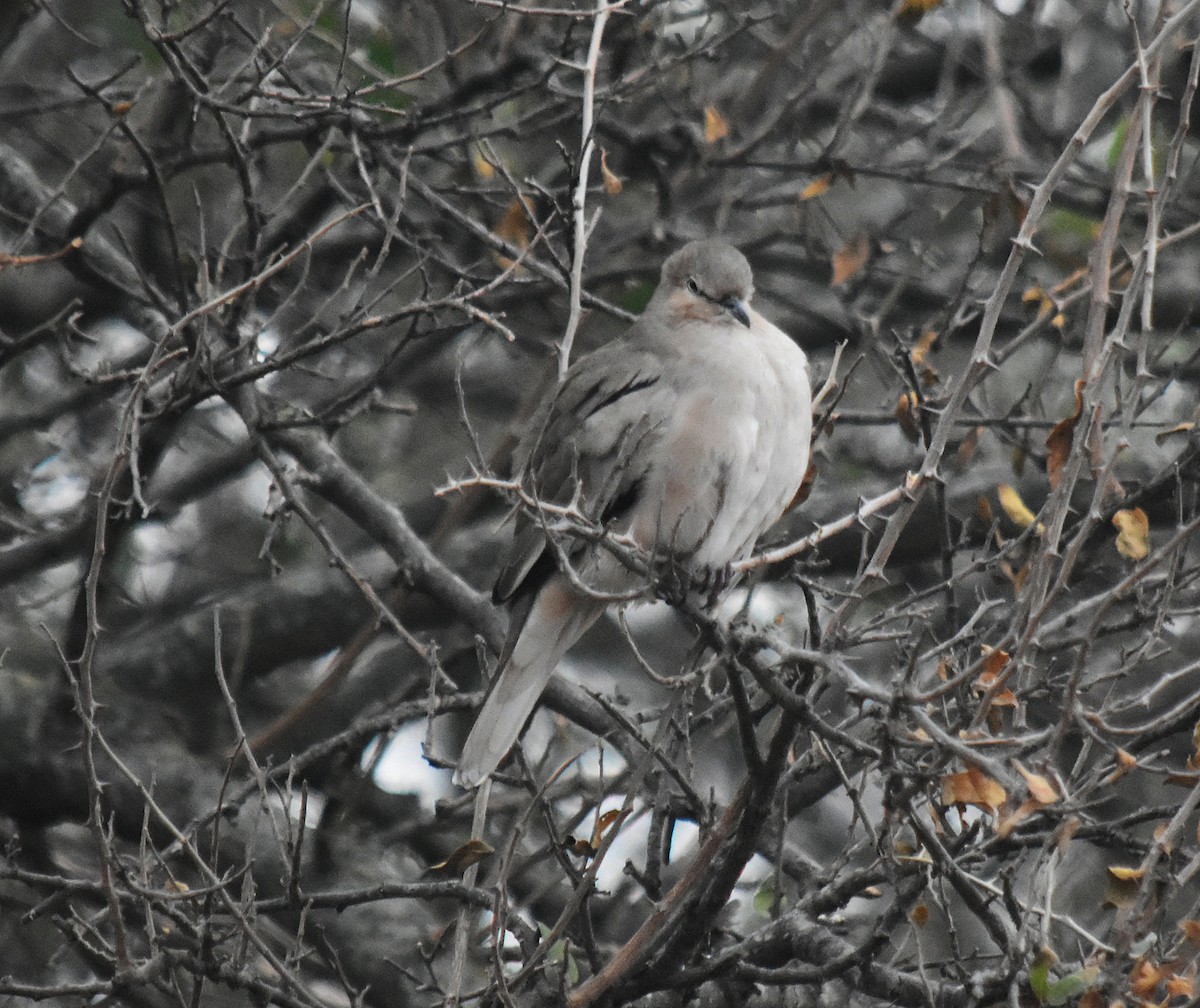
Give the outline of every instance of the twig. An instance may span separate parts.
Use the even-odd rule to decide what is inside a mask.
[[[582,313],[582,274],[589,230],[586,219],[586,199],[591,158],[594,151],[593,124],[596,76],[604,30],[611,12],[623,6],[626,0],[611,4],[598,0],[594,15],[591,38],[586,63],[580,68],[584,75],[581,102],[581,149],[578,166],[578,175],[572,198],[574,236],[570,281],[568,320],[560,346],[558,374],[560,382],[569,368],[571,351]]]

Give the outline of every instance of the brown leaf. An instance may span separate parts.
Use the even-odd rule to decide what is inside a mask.
[[[601,147],[601,159],[600,163],[603,182],[606,193],[610,195],[616,195],[620,194],[623,188],[623,182],[609,167],[607,161],[607,150]]]
[[[923,928],[929,920],[930,912],[928,905],[922,902],[915,905],[910,912],[909,917],[916,926]]]
[[[942,779],[942,805],[973,805],[993,814],[1008,796],[1004,787],[973,766],[962,772],[948,775]]]
[[[968,469],[977,449],[980,438],[984,432],[985,428],[977,426],[970,429],[956,449],[954,459],[954,467],[957,472],[962,473]]]
[[[814,483],[818,475],[818,470],[814,459],[810,459],[801,483],[791,501],[785,509],[785,513],[804,503],[810,495]]]
[[[902,432],[911,443],[916,444],[920,442],[921,430],[917,416],[918,402],[916,394],[910,391],[901,395],[894,410],[894,415]]]
[[[1002,706],[1013,707],[1017,706],[1017,699],[1011,690],[1000,689],[1009,674],[1004,671],[1010,657],[1006,651],[985,646],[986,657],[983,670],[974,685],[975,691],[985,694],[995,689],[990,705],[998,707]]]
[[[1196,991],[1195,978],[1196,974],[1195,965],[1193,964],[1187,968],[1183,974],[1173,973],[1169,976],[1166,982],[1166,992],[1169,997],[1181,997],[1190,998],[1194,997]]]
[[[942,0],[903,0],[895,15],[896,20],[900,25],[910,26],[916,23],[927,13],[941,5]]]
[[[461,878],[467,869],[481,861],[495,851],[485,840],[473,838],[460,845],[445,861],[430,867],[429,871],[437,872],[457,878]]]
[[[1118,748],[1116,755],[1117,766],[1104,780],[1105,785],[1114,783],[1133,769],[1137,767],[1137,761],[1135,757],[1123,749]]]
[[[622,818],[623,813],[621,809],[612,809],[597,817],[590,839],[586,840],[570,836],[566,837],[563,847],[577,856],[584,857],[594,857],[598,852],[606,832],[617,822]]]
[[[1137,960],[1129,976],[1130,990],[1137,998],[1150,999],[1158,986],[1166,977],[1166,968],[1145,958]]]
[[[533,232],[534,204],[528,197],[523,196],[512,200],[493,232],[496,236],[524,251],[529,245]],[[496,258],[500,265],[506,269],[512,265],[514,261],[497,253]]]
[[[1043,807],[1043,804],[1031,798],[1026,800],[1015,810],[1001,819],[996,828],[996,834],[1001,839],[1007,838],[1021,823]]]
[[[1188,433],[1194,429],[1196,425],[1194,421],[1190,421],[1181,423],[1167,430],[1161,432],[1155,436],[1155,440],[1158,445],[1163,444],[1169,437],[1179,434],[1184,434]]]
[[[1140,561],[1149,554],[1148,536],[1149,530],[1148,518],[1142,508],[1137,507],[1130,509],[1123,509],[1115,513],[1111,522],[1118,530],[1116,547],[1119,554],[1134,561]]]
[[[926,363],[929,354],[938,340],[939,334],[936,330],[928,330],[921,335],[910,352],[911,359],[915,365],[921,365]]]
[[[1059,421],[1046,438],[1047,456],[1047,474],[1051,489],[1056,489],[1061,481],[1061,475],[1070,454],[1076,425],[1081,415],[1083,403],[1082,393],[1085,382],[1081,379],[1076,381],[1074,386],[1075,402],[1075,409],[1072,415]]]
[[[1196,946],[1200,946],[1200,920],[1194,919],[1186,919],[1179,922],[1178,927],[1183,933],[1187,941],[1191,944]]]
[[[870,259],[870,243],[866,233],[860,232],[849,239],[847,243],[833,255],[831,284],[835,286],[846,283],[860,273]]]
[[[713,104],[704,109],[704,135],[705,143],[711,145],[729,136],[730,130],[729,123]]]
[[[1018,234],[1027,213],[1028,205],[1018,193],[1011,180],[1006,180],[984,203],[982,209],[982,221],[981,244],[985,251],[996,252],[1007,248],[1012,239]]]
[[[1056,803],[1060,800],[1060,796],[1052,783],[1044,776],[1027,771],[1018,761],[1014,760],[1013,765],[1025,780],[1028,786],[1031,798],[1042,806]]]

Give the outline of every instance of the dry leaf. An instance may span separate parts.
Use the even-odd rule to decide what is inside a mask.
[[[996,828],[996,833],[999,838],[1005,839],[1013,832],[1020,823],[1042,808],[1043,804],[1033,799],[1027,799],[1015,810],[1001,819]]]
[[[711,145],[723,139],[727,138],[730,132],[730,125],[714,105],[708,105],[704,111],[704,135],[705,143]]]
[[[996,689],[990,704],[997,707],[1016,707],[1017,699],[1011,690],[999,688],[1007,678],[1007,674],[1001,675],[1009,661],[1010,656],[1005,650],[993,649],[985,645],[984,649],[986,656],[983,670],[974,685],[975,691],[985,694]]]
[[[1060,853],[1065,853],[1067,847],[1081,825],[1080,820],[1074,816],[1070,816],[1059,826],[1055,834],[1054,841],[1056,846]]]
[[[1195,964],[1191,964],[1183,974],[1174,973],[1166,980],[1166,991],[1169,998],[1178,996],[1188,998],[1194,997],[1196,990],[1195,983],[1196,969]]]
[[[925,364],[930,353],[938,339],[939,333],[934,330],[928,330],[921,335],[910,352],[910,357],[914,364],[919,365]]]
[[[609,167],[607,161],[607,150],[601,147],[601,173],[605,190],[608,195],[618,195],[623,190],[623,182]]]
[[[970,429],[958,446],[955,452],[954,461],[955,471],[962,473],[968,469],[977,449],[980,439],[985,429],[979,425]]]
[[[1061,480],[1061,475],[1070,454],[1076,425],[1082,413],[1084,380],[1080,379],[1074,384],[1075,409],[1073,414],[1058,422],[1046,438],[1047,456],[1047,474],[1052,491],[1057,488]]]
[[[942,0],[903,0],[895,15],[897,22],[906,26],[910,26],[916,23],[927,13],[941,5]]]
[[[1025,780],[1029,788],[1031,798],[1043,805],[1055,804],[1060,800],[1060,796],[1052,783],[1044,776],[1027,771],[1018,761],[1014,760],[1013,765]]]
[[[942,805],[973,805],[994,814],[1007,797],[1007,793],[1003,786],[989,777],[976,767],[968,767],[966,771],[948,775],[942,779]]]
[[[1182,931],[1187,941],[1191,944],[1196,946],[1200,946],[1200,920],[1194,919],[1185,919],[1178,924],[1178,928]]]
[[[832,185],[836,177],[832,171],[819,176],[807,185],[801,192],[799,196],[799,201],[802,202],[815,198],[825,193]]]
[[[810,459],[801,483],[795,494],[785,510],[785,514],[805,502],[809,496],[818,474],[818,470],[814,460]]]
[[[473,158],[473,168],[477,176],[484,180],[491,180],[496,175],[496,170],[490,161],[486,158],[482,152],[477,150]]]
[[[1002,561],[1001,566],[1001,570],[1014,586],[1014,594],[1019,595],[1028,576],[1030,571],[1030,565],[1028,562],[1022,565],[1019,570],[1014,570],[1011,564],[1006,561]]]
[[[1049,314],[1055,306],[1053,301],[1041,286],[1035,285],[1023,291],[1021,297],[1022,303],[1028,304],[1036,302],[1038,306],[1037,315],[1039,319]]]
[[[991,506],[989,501],[982,495],[978,495],[976,502],[976,513],[981,522],[990,527],[994,520]]]
[[[916,444],[920,442],[921,432],[917,417],[918,403],[916,394],[910,391],[901,395],[894,410],[894,415],[902,432],[911,443]]]
[[[528,247],[532,236],[534,207],[532,200],[524,196],[511,201],[500,221],[494,229],[494,235],[524,251]],[[513,264],[513,260],[496,253],[496,259],[505,270]]]
[[[1112,522],[1117,529],[1116,548],[1120,555],[1135,561],[1143,560],[1149,553],[1148,535],[1149,531],[1148,519],[1141,507],[1119,510],[1113,517]]]
[[[1006,180],[984,203],[982,209],[982,222],[981,245],[985,252],[996,252],[1006,249],[1019,232],[1028,210],[1028,206],[1018,193],[1011,180]]]
[[[910,912],[909,916],[913,923],[918,927],[924,927],[928,921],[930,914],[929,907],[923,902],[917,904]]]
[[[1156,443],[1160,445],[1171,436],[1179,434],[1185,434],[1190,432],[1194,429],[1196,425],[1194,421],[1181,423],[1170,429],[1161,432],[1155,436]]]
[[[832,277],[831,284],[835,286],[845,283],[859,274],[868,262],[870,254],[870,244],[866,233],[858,232],[845,245],[834,254],[832,261]]]
[[[481,861],[495,850],[486,841],[479,839],[471,839],[461,845],[444,861],[430,867],[429,871],[437,872],[457,878],[461,878],[467,869]]]
[[[1166,971],[1162,965],[1153,963],[1146,959],[1139,959],[1132,969],[1129,976],[1130,990],[1135,996],[1145,999],[1150,999],[1158,985],[1165,979]]]
[[[1136,757],[1119,747],[1116,753],[1116,759],[1117,765],[1113,772],[1105,779],[1104,783],[1109,784],[1114,783],[1133,769],[1137,767],[1137,762]]]
[[[1036,522],[1036,516],[1025,504],[1016,490],[1011,485],[1002,484],[997,487],[997,495],[1002,508],[1012,522],[1022,528],[1027,528]],[[1037,522],[1037,530],[1039,534],[1045,529],[1041,522]]]
[[[622,816],[622,809],[612,809],[599,816],[596,821],[590,839],[586,840],[570,836],[566,837],[563,846],[568,851],[580,857],[594,857],[598,852],[605,834]]]
[[[1122,881],[1141,879],[1145,874],[1145,869],[1141,868],[1117,866],[1109,866],[1107,870],[1112,877]]]

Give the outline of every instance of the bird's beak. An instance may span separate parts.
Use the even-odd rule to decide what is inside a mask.
[[[742,299],[735,297],[730,297],[721,302],[722,306],[736,319],[741,323],[748,328],[752,325],[749,312],[749,305]]]

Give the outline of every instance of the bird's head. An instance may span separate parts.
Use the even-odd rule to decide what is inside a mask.
[[[660,291],[666,294],[668,309],[676,318],[714,323],[729,323],[749,327],[751,323],[749,303],[753,293],[752,273],[747,260],[737,249],[723,242],[712,240],[703,240],[689,243],[669,257],[663,265]]]

